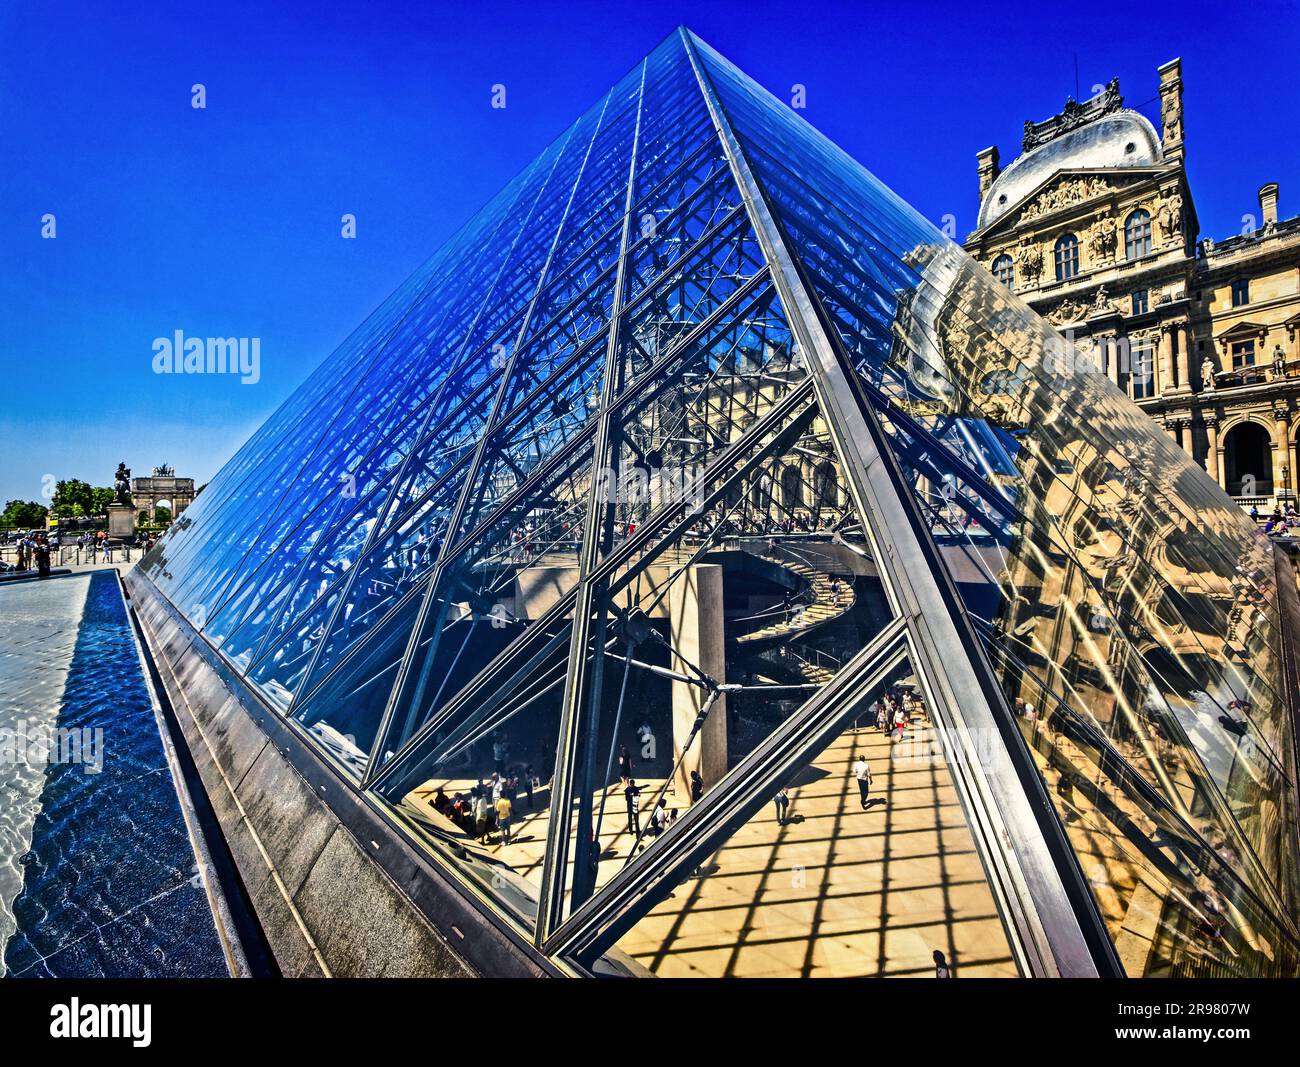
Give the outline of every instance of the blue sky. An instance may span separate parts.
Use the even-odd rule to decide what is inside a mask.
[[[493,3],[127,3],[6,3],[0,12],[0,334],[0,498],[38,499],[47,474],[108,484],[120,459],[140,473],[164,461],[204,482],[326,354],[451,233],[673,27],[683,22],[780,97],[796,82],[807,86],[807,118],[935,222],[952,213],[962,236],[972,228],[976,209],[975,152],[997,142],[1007,163],[1017,152],[1023,120],[1054,113],[1078,83],[1082,95],[1117,74],[1127,101],[1153,117],[1158,64],[1183,57],[1190,173],[1203,235],[1236,233],[1262,182],[1279,181],[1283,216],[1300,211],[1300,158],[1296,153],[1300,8],[1295,4],[1045,4],[912,4],[795,0]],[[191,335],[260,337],[261,381],[153,374],[152,341],[180,329]],[[357,218],[356,240],[339,236],[344,212]],[[193,84],[206,86],[207,108],[191,108]],[[507,108],[489,106],[496,82],[507,88]],[[40,236],[45,214],[56,216],[56,239]]]

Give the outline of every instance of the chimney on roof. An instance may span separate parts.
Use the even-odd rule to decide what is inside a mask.
[[[1279,187],[1276,182],[1271,182],[1262,186],[1259,190],[1258,195],[1263,225],[1276,224],[1277,218]]]
[[[1177,57],[1158,68],[1162,126],[1162,143],[1166,159],[1181,160],[1185,155],[1184,142],[1181,59]]]
[[[998,176],[1000,172],[999,150],[996,145],[985,149],[977,154],[979,183],[979,195],[982,202],[993,182]]]

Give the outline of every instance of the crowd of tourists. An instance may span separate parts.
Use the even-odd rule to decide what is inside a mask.
[[[661,793],[652,810],[643,831],[640,811],[641,795],[645,788],[637,783],[634,759],[626,746],[620,746],[617,756],[617,768],[619,776],[619,790],[623,795],[626,807],[626,830],[639,844],[643,836],[653,838],[660,836],[678,818],[678,808],[669,808],[666,797]],[[704,781],[698,769],[692,769],[689,775],[691,804],[697,803],[702,797],[704,792]],[[647,722],[636,729],[643,746],[652,732]]]
[[[466,790],[449,793],[440,785],[431,803],[435,811],[452,822],[459,829],[482,844],[491,845],[495,833],[502,845],[511,844],[513,821],[522,797],[529,813],[535,810],[536,791],[540,790],[542,783],[531,764],[512,764],[510,760],[509,738],[504,732],[498,731],[492,735],[494,770],[489,777]]]
[[[31,530],[27,531],[12,531],[4,535],[4,544],[13,546],[14,552],[13,562],[0,561],[0,570],[18,572],[34,570],[41,576],[49,575],[51,565],[67,562],[60,556],[61,550],[76,547],[79,551],[75,563],[113,563],[116,546],[105,531],[86,531],[70,541],[65,542],[58,530],[46,531]],[[131,545],[143,553],[153,548],[157,540],[156,534],[139,532]]]
[[[24,572],[35,569],[40,577],[48,576],[50,572],[52,554],[59,548],[59,540],[57,532],[51,535],[40,531],[29,531],[18,536],[15,542],[15,557],[12,570],[18,572]]]
[[[1288,501],[1284,509],[1276,504],[1271,514],[1264,519],[1262,527],[1264,534],[1275,537],[1293,537],[1300,536],[1300,518],[1294,505]],[[1261,514],[1257,506],[1251,506],[1250,515],[1255,524],[1260,524]]]
[[[923,702],[907,688],[895,687],[886,690],[879,699],[869,707],[867,719],[869,724],[873,723],[880,732],[889,735],[892,741],[900,741],[906,739],[905,731],[914,719],[927,720],[928,716]]]

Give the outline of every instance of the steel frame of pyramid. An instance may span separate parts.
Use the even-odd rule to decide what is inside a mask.
[[[140,572],[267,710],[318,744],[342,708],[365,707],[363,741],[330,753],[347,785],[379,810],[392,810],[428,770],[484,739],[532,699],[546,669],[559,714],[550,819],[534,914],[520,929],[542,953],[585,968],[713,851],[907,662],[936,718],[944,757],[1021,974],[1105,976],[1134,969],[1117,948],[1133,916],[1112,917],[1080,859],[1079,827],[1152,826],[1157,846],[1115,845],[1127,872],[1170,886],[1155,924],[1186,973],[1234,973],[1219,948],[1268,973],[1295,973],[1295,722],[1286,692],[1276,562],[1227,497],[1100,375],[1081,365],[1054,332],[851,160],[683,28],[671,36],[378,310],[231,461],[143,564]],[[600,857],[597,800],[612,662],[627,674],[646,635],[642,582],[667,565],[675,578],[716,550],[735,503],[780,496],[776,462],[795,447],[819,449],[815,508],[836,499],[838,540],[873,565],[888,618],[829,678],[799,700],[665,834],[597,887]],[[696,493],[644,503],[634,524],[599,472],[662,471],[637,438],[676,442],[693,423],[674,407],[710,406]],[[465,677],[457,674],[494,591],[492,584],[540,572],[547,552],[573,580],[524,624],[517,598],[508,639]],[[704,370],[717,379],[723,350],[759,352],[755,392],[697,382]],[[690,739],[729,692],[672,651],[660,674],[708,693]],[[1253,744],[1223,770],[1197,710],[1224,714]],[[1035,692],[1056,729],[1048,756],[1013,708]],[[956,550],[976,563],[1001,554],[978,599],[951,571]],[[1072,658],[1045,653],[1039,617],[1047,614]],[[1060,799],[1065,775],[1084,783],[1087,811]]]

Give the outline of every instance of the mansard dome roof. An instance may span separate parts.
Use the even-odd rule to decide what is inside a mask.
[[[1124,109],[1110,113],[1077,128],[1061,134],[1014,160],[991,185],[981,205],[977,228],[983,229],[999,219],[1055,173],[1068,170],[1154,165],[1163,162],[1163,153],[1158,136],[1150,121],[1135,111]]]

